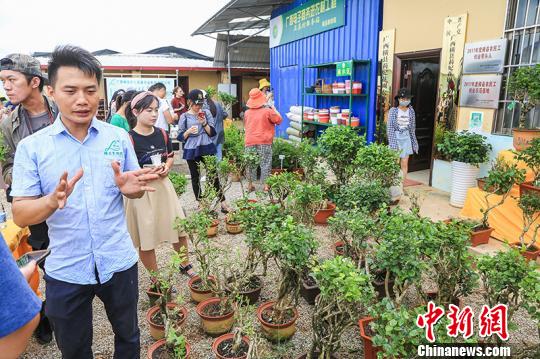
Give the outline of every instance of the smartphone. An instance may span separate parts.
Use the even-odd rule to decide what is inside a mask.
[[[42,250],[32,251],[25,254],[16,261],[18,267],[22,267],[26,265],[33,260],[36,261],[37,265],[41,264],[50,253],[50,249],[45,249],[47,250]]]

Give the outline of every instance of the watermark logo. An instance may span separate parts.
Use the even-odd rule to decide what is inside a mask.
[[[104,150],[104,155],[109,157],[122,156],[123,154],[122,148],[119,140],[113,140]]]

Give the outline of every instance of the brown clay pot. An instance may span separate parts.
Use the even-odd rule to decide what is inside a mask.
[[[360,329],[360,335],[363,341],[364,353],[364,359],[377,359],[377,353],[383,349],[381,347],[373,346],[372,338],[367,334],[367,327],[370,322],[373,321],[373,317],[367,317],[359,320],[358,324]]]
[[[228,313],[218,316],[211,316],[205,313],[204,310],[207,306],[221,303],[219,302],[222,300],[218,298],[211,298],[199,303],[196,308],[196,312],[200,317],[203,330],[208,334],[212,336],[217,336],[229,332],[232,327],[234,323],[234,310],[232,310]]]
[[[226,222],[226,229],[228,233],[233,234],[238,234],[242,232],[243,230],[240,223],[238,222],[229,222],[227,219]]]
[[[328,218],[334,215],[335,213],[336,205],[333,203],[328,203],[326,209],[321,209],[316,212],[314,216],[314,221],[315,223],[324,225],[328,224]]]
[[[534,186],[532,180],[531,182],[527,182],[521,183],[519,187],[520,193],[520,197],[524,195],[524,194],[528,194],[535,195],[533,194],[540,195],[540,187],[538,187]]]
[[[534,247],[530,250],[521,251],[521,248],[519,244],[517,244],[511,245],[519,250],[520,250],[520,253],[527,261],[536,261],[540,254],[540,249],[536,244],[532,246]]]
[[[188,282],[188,286],[190,290],[190,294],[191,298],[194,302],[199,303],[205,300],[213,297],[213,293],[209,290],[201,290],[193,287],[194,283],[196,283],[201,280],[199,276],[195,276],[191,278],[190,278]],[[211,281],[214,278],[210,278]]]
[[[313,285],[309,285],[306,281],[306,279],[302,280],[302,285],[300,288],[300,292],[301,296],[305,299],[308,304],[313,305],[315,304],[316,297],[320,294],[320,289],[317,283]]]
[[[243,299],[247,300],[247,305],[251,305],[255,304],[258,300],[260,296],[262,289],[262,281],[259,276],[255,275],[251,278],[256,277],[259,282],[259,284],[258,288],[242,292],[239,293],[239,295],[244,298]],[[226,288],[227,292],[230,292],[229,288]]]
[[[156,359],[154,358],[154,354],[155,352],[157,356],[158,355],[162,347],[166,346],[166,339],[160,339],[149,347],[148,350],[147,355],[147,359]],[[190,353],[191,349],[190,344],[186,342],[186,355],[184,359],[189,359],[190,357]]]
[[[518,151],[522,151],[529,147],[532,140],[540,137],[540,129],[528,129],[515,128],[513,131],[513,144],[514,148]]]
[[[494,229],[492,228],[482,230],[474,231],[471,234],[471,242],[473,247],[475,247],[482,244],[487,244],[489,241],[490,236]]]
[[[286,169],[274,168],[276,169],[271,169],[271,173],[272,175],[276,174],[280,174],[286,172]]]
[[[486,181],[486,177],[482,177],[484,178],[477,178],[477,186],[480,190],[484,191],[485,181]]]
[[[212,220],[212,223],[208,229],[207,232],[208,237],[214,237],[217,235],[219,227],[219,223],[220,223],[219,219],[216,219]]]
[[[220,336],[213,341],[212,346],[212,350],[217,359],[243,359],[247,358],[247,353],[243,355],[234,357],[224,356],[219,353],[218,348],[221,343],[225,341],[230,341],[234,340],[234,335],[233,333],[229,333]],[[249,338],[245,336],[243,336],[241,340],[249,346]]]
[[[149,308],[146,314],[146,320],[149,326],[151,336],[156,340],[161,340],[164,336],[165,326],[163,325],[157,324],[152,321],[153,316],[160,310],[160,306],[154,306]],[[185,307],[179,306],[175,303],[167,303],[167,308],[173,309],[174,308],[179,308],[182,315],[182,319],[178,320],[178,325],[182,325],[186,321],[187,317],[187,311]]]
[[[335,241],[333,248],[334,246],[334,254],[336,255],[343,256],[344,254],[344,250],[343,245],[344,247],[344,242],[342,241],[337,241],[336,243]]]
[[[146,294],[148,295],[150,307],[153,307],[158,299],[161,298],[162,294],[156,291],[152,288],[148,288],[150,289],[146,290]]]
[[[291,171],[296,174],[300,177],[300,179],[304,179],[305,177],[305,172],[303,168],[296,168]]]
[[[258,307],[257,311],[257,315],[258,319],[261,324],[263,333],[266,338],[273,342],[278,342],[289,339],[293,336],[296,331],[296,321],[298,318],[298,312],[296,308],[293,308],[294,314],[292,319],[288,323],[282,324],[274,324],[266,322],[263,318],[263,313],[267,310],[272,308],[275,302],[272,301],[264,303]]]

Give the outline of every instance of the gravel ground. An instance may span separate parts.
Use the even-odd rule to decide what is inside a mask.
[[[278,345],[272,345],[264,339],[263,346],[266,351],[267,358],[280,359],[296,358],[307,351],[311,342],[311,321],[312,308],[301,298],[299,309],[299,319],[297,323],[298,331],[289,342]],[[188,311],[188,319],[186,325],[186,337],[192,348],[192,359],[205,359],[214,357],[211,351],[211,344],[213,340],[205,334],[200,327],[200,322],[195,310],[195,305],[189,301],[189,292],[187,286],[187,277],[179,275],[176,284],[177,294],[185,298]],[[99,300],[94,300],[94,334],[93,347],[96,358],[113,358],[114,337],[102,304]],[[149,277],[140,263],[139,270],[139,321],[141,332],[141,357],[146,357],[147,347],[153,343],[148,326],[145,321],[145,313],[148,308],[148,302],[145,290],[149,285]],[[510,337],[512,342],[518,347],[538,345],[540,341],[537,334],[536,325],[525,312],[519,311],[514,318],[519,330],[512,331]],[[363,358],[362,345],[356,325],[345,332],[342,338],[342,347],[336,357],[344,359]],[[237,250],[240,254],[246,251],[243,242],[244,234],[232,235],[227,234],[222,221],[219,236],[213,239],[222,248],[224,253],[230,253]],[[44,346],[38,345],[33,337],[23,358],[60,358],[61,356],[54,342]],[[332,240],[326,227],[316,226],[316,236],[320,243],[319,253],[321,258],[327,258],[332,256]],[[277,274],[274,266],[270,266],[268,277],[262,279],[265,283],[259,303],[274,298],[276,289]],[[196,203],[190,189],[182,196],[180,200],[187,213],[192,213],[196,208]],[[167,262],[172,249],[168,245],[163,245],[157,249],[158,263],[163,266]],[[464,305],[471,305],[475,311],[479,310],[483,301],[479,292],[464,299]],[[234,183],[226,195],[231,202],[236,198],[240,198],[241,192],[239,183]],[[522,358],[540,358],[540,354],[537,348],[535,353],[531,352]],[[430,203],[428,190],[425,203]],[[437,212],[435,218],[443,215]],[[411,293],[411,300],[414,300],[414,293]],[[44,286],[42,280],[41,287],[42,292]],[[432,211],[425,215],[433,215]],[[402,203],[409,203],[406,199]],[[417,192],[422,190],[417,188]]]

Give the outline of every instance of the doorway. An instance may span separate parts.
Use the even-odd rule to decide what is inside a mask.
[[[432,158],[432,151],[437,101],[438,83],[440,67],[440,50],[431,50],[419,52],[402,54],[396,55],[396,63],[394,68],[399,69],[394,80],[394,94],[401,88],[408,88],[413,96],[412,105],[415,111],[416,117],[416,135],[419,146],[418,154],[412,155],[409,160],[409,172],[425,170],[431,168]]]

